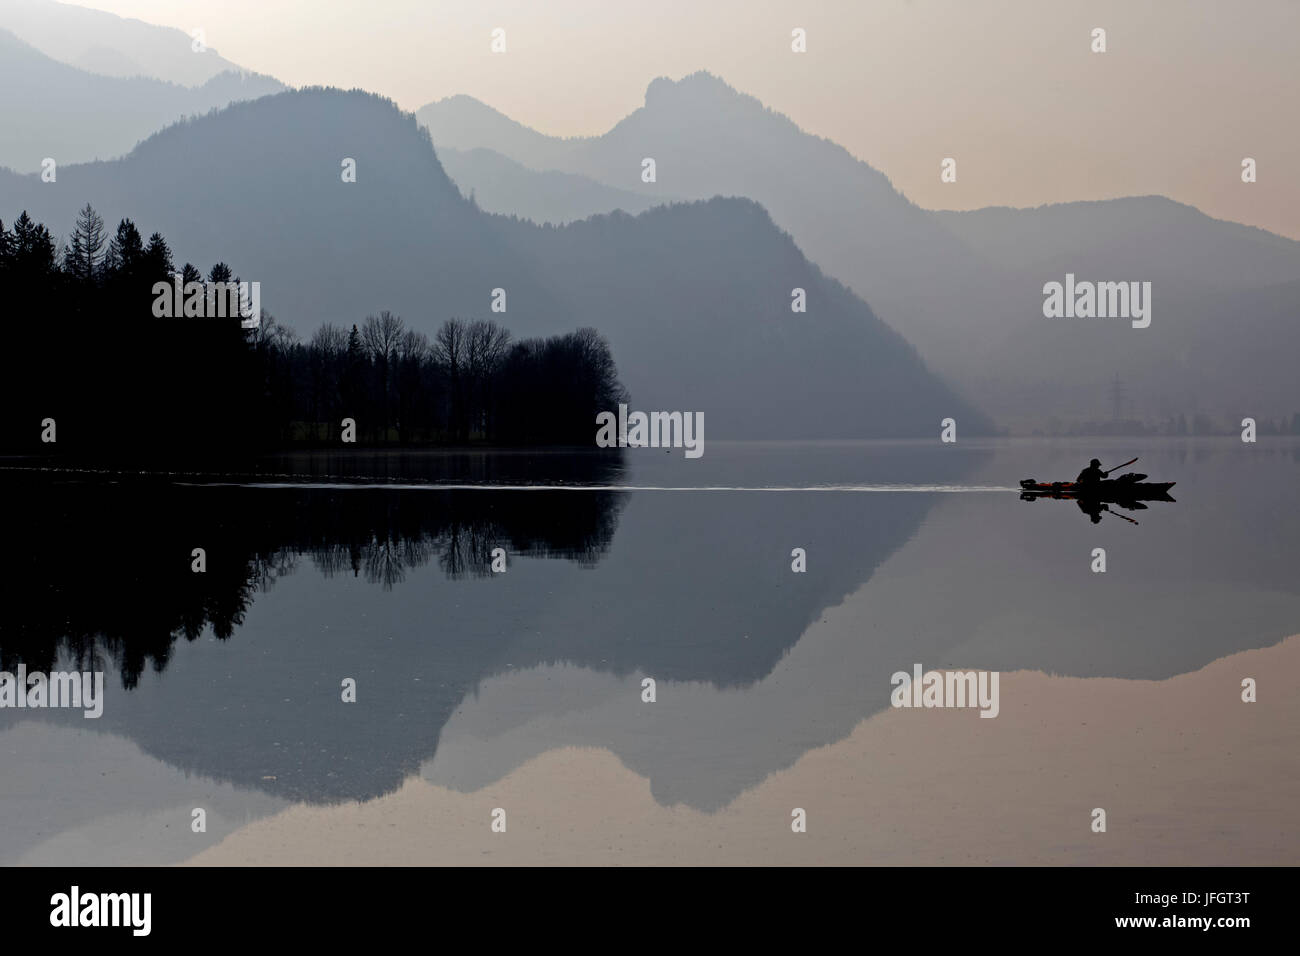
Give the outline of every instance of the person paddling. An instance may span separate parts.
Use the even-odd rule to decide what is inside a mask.
[[[1132,459],[1109,470],[1102,470],[1100,460],[1092,458],[1088,467],[1081,471],[1076,479],[1076,483],[1082,485],[1091,485],[1099,483],[1114,471],[1133,463],[1139,459]],[[1136,477],[1144,479],[1145,475]]]
[[[1099,459],[1093,458],[1090,462],[1088,467],[1081,471],[1076,479],[1076,483],[1081,484],[1093,484],[1098,483],[1106,477],[1109,473],[1101,469],[1101,463]]]

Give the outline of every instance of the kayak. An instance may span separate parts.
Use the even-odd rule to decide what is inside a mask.
[[[1144,482],[1145,475],[1129,474],[1116,479],[1109,479],[1087,484],[1066,481],[1050,482],[1039,482],[1032,478],[1021,480],[1020,485],[1023,496],[1062,497],[1117,501],[1172,500],[1167,493],[1177,482]]]

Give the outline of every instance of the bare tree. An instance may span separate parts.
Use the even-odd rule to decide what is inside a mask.
[[[398,344],[406,328],[402,318],[385,309],[377,315],[369,315],[364,321],[361,332],[362,345],[369,357],[377,363],[391,363],[396,356]]]
[[[459,368],[463,364],[466,333],[466,324],[459,319],[453,318],[444,322],[435,335],[434,346],[435,360],[446,369]]]
[[[385,431],[390,423],[392,380],[392,368],[405,327],[402,319],[388,310],[383,310],[377,315],[367,316],[362,327],[361,336],[362,347],[378,371],[380,380],[380,411]]]
[[[466,325],[461,320],[455,318],[445,321],[434,336],[434,358],[447,379],[450,398],[450,421],[451,429],[457,439],[464,439],[467,431],[463,417],[463,374],[466,346]]]
[[[418,427],[416,404],[432,350],[428,338],[416,330],[407,330],[398,341],[395,352],[394,386],[396,398],[398,438],[405,442],[413,427]]]
[[[286,326],[281,326],[270,313],[263,309],[258,326],[248,330],[247,342],[260,352],[270,349],[285,351],[294,345],[297,339],[296,331]]]
[[[325,323],[313,334],[309,347],[322,356],[332,358],[340,355],[347,349],[347,335],[342,329],[331,323]]]
[[[432,349],[428,339],[424,334],[414,330],[407,330],[399,340],[396,351],[396,357],[399,362],[416,361],[423,361],[430,357]]]
[[[310,384],[308,418],[313,424],[313,435],[317,424],[324,419],[326,423],[326,439],[334,437],[335,422],[338,418],[337,412],[348,343],[348,337],[344,329],[327,322],[319,328],[313,336],[308,347],[309,377]]]
[[[510,346],[510,333],[493,321],[478,320],[470,324],[467,334],[466,355],[467,390],[472,408],[474,424],[485,434],[491,434],[491,415],[493,403],[492,385],[503,363]]]

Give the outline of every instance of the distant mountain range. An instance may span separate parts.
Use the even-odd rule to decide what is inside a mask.
[[[993,261],[999,284],[974,313],[985,333],[966,330],[958,342],[965,350],[966,371],[954,378],[1003,422],[1013,416],[1017,406],[1068,419],[1109,419],[1109,385],[1117,374],[1134,411],[1156,419],[1206,413],[1233,427],[1244,417],[1281,418],[1300,413],[1300,390],[1295,387],[1295,357],[1300,348],[1300,243],[1262,230],[1210,218],[1190,206],[1155,196],[1062,204],[1022,210],[999,208],[933,214],[938,221]],[[1043,282],[1063,279],[1068,272],[1083,280],[1143,280],[1152,282],[1153,316],[1150,328],[1134,330],[1125,320],[1045,319],[1041,313]],[[941,368],[953,368],[962,360],[937,344],[925,353]]]
[[[0,26],[51,58],[96,74],[118,78],[147,77],[196,88],[224,72],[241,72],[241,68],[218,55],[213,45],[201,53],[194,50],[194,39],[186,32],[55,0],[5,0],[0,6]],[[205,43],[219,44],[214,36],[205,36]]]
[[[963,271],[952,279],[979,275],[981,263],[961,241],[895,189],[888,178],[832,143],[803,133],[794,123],[704,72],[674,82],[660,77],[648,86],[645,104],[600,137],[569,139],[550,138],[528,129],[467,96],[458,96],[423,107],[416,113],[439,147],[492,149],[529,168],[579,174],[606,185],[660,197],[709,198],[716,195],[749,197],[763,205],[814,261],[873,303],[880,297],[882,315],[895,305],[891,288],[929,284],[938,268]],[[656,184],[641,182],[641,163],[647,156],[656,160]]]
[[[466,95],[429,104],[416,113],[440,147],[492,149],[525,168],[507,183],[500,162],[458,167],[459,184],[495,210],[509,206],[509,196],[545,189],[540,170],[587,176],[592,186],[553,194],[547,213],[561,219],[590,214],[601,186],[688,198],[742,194],[762,204],[810,258],[869,301],[882,318],[912,341],[931,364],[999,421],[1024,430],[1050,421],[1109,418],[1106,390],[1115,373],[1123,377],[1137,414],[1152,417],[1203,412],[1225,415],[1289,416],[1300,408],[1285,360],[1261,355],[1260,342],[1270,342],[1272,355],[1291,355],[1300,347],[1300,307],[1288,293],[1300,276],[1300,244],[1264,231],[1211,219],[1190,207],[1157,196],[1072,203],[1029,209],[990,209],[959,213],[927,211],[906,200],[882,173],[705,72],[675,82],[657,78],[647,89],[645,104],[601,136],[570,139],[545,137]],[[1140,331],[1115,322],[1043,318],[1043,283],[1063,280],[1067,272],[1092,281],[1152,281],[1155,314],[1152,327]],[[638,176],[643,157],[656,158],[657,183],[644,185]],[[514,210],[523,215],[542,204],[535,198]]]
[[[0,165],[23,172],[38,170],[47,156],[60,165],[121,156],[160,128],[183,117],[203,113],[238,100],[252,99],[282,90],[284,86],[270,77],[234,71],[218,73],[199,86],[190,87],[143,76],[124,78],[97,75],[53,59],[19,39],[10,31],[0,28],[0,112],[5,132],[0,138]]]
[[[0,208],[10,220],[23,208],[58,232],[69,230],[79,207],[90,201],[110,223],[129,215],[145,234],[160,229],[179,258],[206,267],[226,259],[244,279],[261,281],[263,305],[305,335],[325,320],[348,325],[386,307],[427,334],[451,316],[498,319],[521,335],[549,334],[591,325],[607,336],[636,409],[704,411],[707,438],[937,436],[942,418],[955,417],[966,435],[988,432],[989,422],[928,371],[916,352],[846,288],[823,275],[753,200],[736,198],[661,207],[634,217],[620,212],[556,228],[490,215],[466,201],[442,169],[426,131],[387,100],[355,91],[313,89],[264,97],[168,127],[121,160],[60,168],[57,184],[42,183],[37,175],[0,174]],[[496,287],[507,290],[505,315],[488,311]],[[343,159],[357,160],[357,182],[341,181]],[[794,288],[806,290],[807,313],[791,311]]]
[[[726,222],[748,218],[739,202],[645,217],[632,227],[622,215],[580,227],[581,220],[618,211],[635,215],[674,202],[741,196],[763,206],[762,237],[788,232],[794,244],[768,253],[824,272],[871,305],[864,341],[896,329],[944,381],[1003,427],[1021,433],[1113,418],[1112,381],[1119,376],[1125,398],[1119,416],[1155,421],[1206,414],[1224,425],[1245,418],[1286,419],[1300,411],[1289,357],[1300,349],[1300,242],[1210,217],[1158,196],[962,212],[923,210],[900,193],[884,174],[708,73],[650,82],[644,105],[599,137],[558,138],[530,129],[468,96],[451,96],[417,111],[437,150],[438,161],[414,158],[429,147],[406,145],[402,161],[370,160],[398,172],[385,194],[364,173],[350,196],[392,205],[338,207],[352,216],[394,216],[394,234],[439,248],[448,265],[441,302],[465,315],[482,311],[485,292],[467,283],[519,266],[513,281],[539,313],[539,331],[562,309],[613,307],[614,289],[603,300],[584,285],[557,287],[602,262],[607,250],[590,250],[591,261],[551,264],[550,250],[608,238],[667,233],[701,215],[715,230],[715,246],[691,245],[697,257],[679,277],[658,271],[662,281],[728,301],[711,321],[721,336],[728,309],[757,306],[749,295],[736,297],[724,283],[752,281],[723,263],[737,241]],[[137,159],[95,172],[72,171],[68,164],[120,156],[169,122],[284,89],[274,78],[244,73],[211,50],[195,54],[188,34],[49,0],[9,0],[0,13],[0,164],[28,173],[52,156],[64,177],[89,175],[108,201],[133,199],[118,215],[139,215],[146,207],[183,226],[164,230],[186,255],[185,235],[206,255],[235,257],[218,226],[204,221],[190,199],[112,180],[140,176],[150,161]],[[1121,321],[1043,317],[1043,286],[1071,274],[1086,281],[1151,281],[1154,321],[1144,330]],[[267,280],[280,279],[282,317],[350,314],[378,307],[361,286],[331,296],[318,293],[313,261],[287,263],[299,251],[271,246],[257,261]],[[459,225],[421,237],[398,193],[426,167],[435,181],[410,188],[413,203],[430,203],[490,234],[480,252],[502,242],[511,250],[492,262],[459,261],[477,249],[449,239]],[[325,175],[316,155],[285,197],[265,195],[266,209],[320,227],[306,185]],[[375,246],[357,256],[374,287],[400,288],[411,279],[387,276],[388,263],[408,260],[407,248],[389,250],[390,237],[376,226]],[[213,170],[205,194],[222,182],[239,208],[269,180],[251,168],[243,178]],[[494,223],[483,211],[568,227],[547,243],[522,225]],[[329,155],[359,157],[376,144],[340,128]],[[661,365],[657,380],[680,386],[687,358]],[[866,308],[832,281],[821,300]],[[337,256],[346,232],[311,238]],[[834,318],[809,311],[805,326],[778,324],[782,335]],[[675,260],[678,251],[660,249],[653,255],[653,272]],[[640,337],[654,337],[664,319],[648,312]],[[146,157],[181,134],[171,130],[141,149]],[[619,302],[623,322],[631,323],[645,302]],[[608,266],[618,281],[639,282],[625,262]],[[41,192],[40,199],[63,210],[93,197],[63,200]],[[719,255],[718,283],[695,273]],[[159,165],[154,174],[177,184],[190,177]],[[641,181],[642,160],[656,161],[656,182]],[[48,225],[66,231],[73,217],[65,210]],[[821,339],[797,346],[812,356],[829,344]],[[765,327],[774,317],[756,311],[749,327]],[[170,162],[193,163],[179,143]],[[184,134],[209,147],[207,131]],[[228,117],[203,129],[228,128]]]

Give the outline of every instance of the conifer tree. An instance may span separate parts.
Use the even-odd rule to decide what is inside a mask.
[[[128,278],[134,276],[141,266],[144,253],[144,243],[134,223],[129,219],[122,219],[114,236],[109,245],[106,268],[110,272],[122,277]]]
[[[79,213],[73,232],[64,256],[64,268],[73,277],[83,282],[92,282],[97,279],[103,263],[105,246],[108,242],[104,221],[88,202]]]

